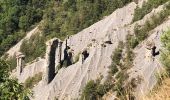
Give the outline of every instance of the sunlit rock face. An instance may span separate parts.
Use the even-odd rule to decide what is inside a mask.
[[[43,82],[47,82],[47,80],[40,82],[40,84],[34,88],[36,100],[48,99],[52,99],[57,98],[62,100],[63,99],[67,100],[79,98],[79,97],[82,92],[82,90],[85,86],[88,81],[93,79],[94,80],[102,76],[103,76],[103,81],[105,80],[107,75],[108,75],[108,67],[111,63],[111,57],[112,53],[117,46],[119,41],[125,41],[127,35],[129,30],[127,25],[131,23],[133,16],[134,10],[136,7],[136,6],[135,2],[131,3],[125,7],[117,10],[107,17],[75,35],[70,36],[62,42],[62,44],[61,48],[59,48],[59,44],[57,42],[58,45],[53,56],[55,55],[55,66],[56,66],[67,57],[65,54],[69,54],[71,51],[71,53],[73,60],[78,54],[79,56],[79,60],[75,63],[73,63],[66,67],[62,67],[61,69],[57,71],[53,80],[49,83],[44,85]],[[50,70],[47,68],[51,61],[50,58],[50,52],[52,45],[56,39],[49,40],[51,44],[47,46],[46,57],[47,62],[46,66],[46,70]],[[66,50],[67,47],[69,47],[67,51]],[[57,70],[57,67],[54,68]],[[47,73],[44,75],[48,75]]]
[[[90,80],[95,80],[102,76],[103,78],[101,81],[101,83],[105,81],[107,77],[109,69],[107,68],[111,65],[112,59],[111,61],[111,56],[120,41],[124,41],[125,42],[127,34],[134,34],[134,28],[137,24],[142,25],[150,18],[156,13],[161,11],[163,9],[163,5],[159,6],[160,7],[154,9],[151,13],[147,14],[143,19],[131,24],[136,7],[138,6],[140,7],[145,0],[140,0],[138,4],[133,2],[122,8],[118,9],[110,15],[105,17],[104,19],[83,30],[75,35],[69,36],[63,41],[56,38],[47,41],[46,46],[46,54],[45,59],[39,59],[39,60],[27,65],[23,69],[19,78],[20,82],[24,82],[29,76],[33,76],[39,72],[43,72],[43,79],[38,85],[34,87],[34,100],[52,100],[57,98],[60,100],[70,100],[79,98],[82,91],[86,84]],[[155,45],[158,52],[161,47],[160,36],[163,32],[167,30],[170,23],[168,19],[167,21],[151,31],[151,35],[134,49],[135,56],[134,61],[133,67],[128,70],[129,80],[133,78],[142,77],[142,82],[137,87],[135,96],[140,98],[141,94],[143,95],[147,93],[155,85],[157,81],[155,75],[161,68],[162,70],[159,60],[160,55],[155,56],[154,62],[151,54],[151,50],[148,50],[146,46],[148,41],[152,41]],[[113,100],[116,94],[112,93],[108,96],[104,96],[104,99],[109,100]],[[80,57],[77,62],[73,62],[76,56]],[[68,66],[63,66],[66,64]]]

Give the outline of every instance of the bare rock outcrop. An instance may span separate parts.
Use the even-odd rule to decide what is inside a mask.
[[[136,95],[139,97],[142,97],[146,95],[149,91],[153,89],[153,88],[157,82],[157,77],[155,75],[160,73],[160,72],[163,68],[160,61],[160,55],[158,55],[154,57],[152,56],[151,51],[146,48],[147,42],[150,41],[154,43],[156,47],[156,50],[160,52],[161,48],[161,42],[160,38],[163,33],[168,30],[170,24],[170,20],[167,20],[167,21],[157,27],[153,30],[151,31],[151,35],[134,50],[135,54],[134,67],[130,70],[129,71],[131,77],[135,77],[139,76],[143,79],[142,80],[141,84],[137,87],[137,91]]]
[[[81,54],[78,62],[67,67],[64,67],[60,69],[52,81],[47,85],[43,85],[43,81],[36,87],[34,88],[35,94],[35,99],[37,100],[48,99],[52,99],[57,98],[61,100],[63,99],[67,100],[79,98],[80,93],[81,94],[82,90],[86,84],[89,80],[93,80],[98,78],[102,75],[105,79],[108,74],[108,66],[110,66],[111,62],[111,58],[112,53],[117,46],[119,41],[125,41],[126,35],[128,34],[128,30],[124,27],[131,23],[133,16],[134,10],[136,6],[135,2],[131,3],[125,7],[117,10],[112,14],[104,19],[98,22],[86,29],[85,29],[77,34],[69,37],[67,40],[63,41],[62,46],[62,54],[61,61],[65,58],[63,53],[65,49],[68,45],[70,50],[72,50],[73,56],[80,54],[84,51],[84,50],[88,49],[89,56],[87,57],[83,63],[82,62],[82,58]],[[58,47],[56,50],[56,61],[55,65],[57,65],[58,59]],[[110,41],[112,43],[107,43],[106,41]],[[47,65],[46,68],[48,67]]]
[[[41,59],[36,60],[32,63],[27,64],[23,66],[22,72],[18,75],[17,70],[14,70],[12,74],[11,72],[12,76],[11,74],[12,77],[17,77],[19,82],[22,83],[24,83],[26,80],[27,79],[30,77],[34,77],[36,74],[41,73],[39,72],[45,73],[46,61],[47,60],[43,59],[39,58]]]
[[[56,38],[50,40],[46,43],[47,47],[46,52],[46,58],[35,62],[25,67],[19,78],[20,82],[24,82],[29,76],[32,76],[39,72],[43,72],[43,79],[38,85],[34,87],[34,98],[31,99],[40,100],[52,100],[57,98],[60,100],[70,100],[79,98],[80,95],[87,82],[90,80],[94,80],[102,76],[103,76],[102,81],[105,81],[108,74],[108,68],[111,64],[112,61],[111,58],[112,53],[115,49],[120,41],[126,41],[126,34],[134,34],[134,28],[137,24],[142,25],[155,14],[163,10],[163,5],[159,6],[158,8],[154,9],[142,19],[132,24],[133,15],[135,10],[137,6],[141,6],[145,0],[140,0],[138,4],[133,2],[122,8],[118,9],[109,16],[87,28],[75,35],[67,37],[64,41],[62,41]],[[169,20],[167,21],[150,32],[152,34],[134,49],[135,57],[134,61],[134,65],[128,72],[130,76],[130,79],[140,76],[142,80],[141,84],[137,85],[136,96],[141,97],[137,94],[141,94],[145,95],[149,90],[153,88],[157,81],[155,74],[162,69],[159,59],[159,55],[153,59],[151,56],[151,50],[146,49],[147,41],[150,41],[154,43],[156,47],[156,52],[161,48],[160,37],[161,34],[168,29],[168,27],[170,24]],[[16,52],[21,44],[22,43],[18,43],[14,48],[18,48],[14,51],[13,48],[7,52],[11,55],[13,55],[13,52]],[[103,97],[112,100],[115,98],[114,93],[109,93]],[[79,58],[77,62],[74,62],[74,59],[78,54]],[[65,64],[69,66],[61,67],[66,59],[67,63]],[[30,33],[38,31],[38,28],[36,28]],[[86,53],[89,56],[85,56]]]

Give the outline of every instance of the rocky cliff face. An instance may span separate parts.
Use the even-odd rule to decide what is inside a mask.
[[[133,18],[135,8],[142,5],[143,1],[140,1],[138,5],[133,2],[122,8],[118,9],[109,16],[106,17],[102,20],[87,28],[75,35],[71,36],[64,41],[62,41],[56,38],[51,40],[47,42],[46,59],[42,59],[39,61],[29,65],[25,67],[23,72],[19,78],[20,82],[24,82],[29,76],[32,76],[39,72],[43,72],[43,79],[38,85],[34,87],[34,98],[32,99],[39,100],[54,100],[56,97],[60,100],[70,100],[79,98],[80,95],[87,82],[90,80],[94,80],[102,76],[103,76],[102,83],[106,80],[108,73],[108,68],[111,64],[112,61],[111,58],[112,53],[115,49],[120,41],[126,41],[126,34],[134,34],[134,28],[136,24],[142,25],[155,14],[163,9],[163,5],[162,5],[155,9],[150,13],[146,15],[143,19],[134,23],[131,23]],[[156,76],[155,78],[155,73],[159,72],[162,68],[159,59],[158,55],[154,60],[151,58],[151,54],[150,50],[146,49],[147,41],[153,41],[157,48],[158,51],[161,47],[160,36],[163,32],[167,30],[170,23],[168,18],[168,20],[160,25],[149,33],[152,34],[134,49],[135,57],[132,68],[128,70],[128,74],[130,75],[129,79],[140,77],[142,80],[137,87],[135,96],[139,98],[153,88],[157,81]],[[59,68],[59,65],[63,64],[65,60],[70,60],[74,61],[77,55],[79,58],[77,62],[71,63],[66,67]],[[105,97],[106,100],[113,100],[115,94],[111,94]],[[17,48],[21,44],[17,44],[15,47],[8,51],[9,55],[13,55],[13,49]],[[88,56],[83,55],[84,50]],[[33,31],[39,30],[36,27]],[[32,32],[27,35],[29,36]]]

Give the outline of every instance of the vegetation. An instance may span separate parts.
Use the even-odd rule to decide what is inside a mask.
[[[160,72],[156,74],[157,79],[157,83],[154,87],[150,92],[151,93],[147,93],[149,94],[147,95],[142,99],[144,100],[148,100],[163,99],[164,100],[169,99],[170,94],[169,96],[169,94],[170,90],[169,92],[170,86],[169,72],[167,69],[166,71],[166,66],[165,69],[165,70],[161,70]]]
[[[170,88],[170,79],[169,78],[165,78],[167,79],[162,80],[162,84],[155,87],[147,96],[142,99],[145,100],[165,100],[169,99],[170,95],[169,93],[170,91],[169,92]]]
[[[9,78],[9,66],[5,61],[1,60],[0,61],[0,100],[29,100],[29,95],[31,95],[31,92],[27,89],[25,89],[23,85],[19,84],[16,79],[13,79]]]
[[[161,70],[160,72],[156,74],[157,79],[157,83],[149,94],[145,97],[144,96],[144,100],[148,100],[163,99],[169,99],[170,95],[169,94],[170,90],[169,92],[170,86],[170,81],[169,76],[170,78],[170,65],[169,67],[170,63],[169,59],[170,57],[170,43],[169,45],[170,41],[170,30],[168,30],[168,31],[162,34],[161,38],[161,42],[163,47],[161,51],[161,64],[162,62],[164,69],[165,67],[165,70]]]
[[[9,65],[9,68],[12,73],[12,70],[16,68],[17,66],[17,61],[16,56],[8,57],[8,54],[6,52],[1,59],[5,60]]]
[[[8,64],[9,64],[10,71],[11,71],[17,67],[17,60],[15,56],[12,56],[14,57],[9,57],[11,58],[7,59]]]
[[[32,36],[31,37],[29,40],[24,40],[20,48],[20,50],[25,56],[26,54],[25,62],[27,63],[34,60],[38,57],[43,57],[45,53],[46,48],[45,41],[45,37],[43,35],[39,34],[36,34]]]
[[[122,7],[128,3],[132,1],[133,0],[77,0],[57,0],[59,1],[53,0],[28,0],[24,1],[20,0],[16,0],[10,1],[12,0],[5,1],[7,0],[1,0],[0,3],[0,56],[2,56],[10,47],[14,45],[18,42],[25,36],[25,32],[30,30],[33,25],[34,25],[42,20],[43,23],[40,25],[40,29],[42,29],[45,40],[53,37],[57,37],[61,39],[65,39],[65,36],[75,34],[85,28],[91,25],[101,19],[105,16],[111,13],[118,8]],[[43,55],[44,45],[40,44],[40,45],[35,45],[42,49],[36,50],[41,52],[31,53],[33,52],[29,49],[34,49],[36,48],[29,45],[33,43],[31,43],[29,43],[26,39],[23,45],[29,46],[28,50],[27,51],[22,49],[26,55],[31,57],[27,57],[26,62],[31,61],[37,57],[37,56],[41,56]],[[36,44],[40,43],[38,41],[33,42]]]
[[[164,48],[162,52],[161,53],[161,59],[162,63],[165,67],[170,77],[170,30],[166,32],[162,35],[161,40],[162,43]]]
[[[147,96],[144,97],[145,100],[149,100],[162,99],[169,99],[169,95],[170,97],[169,93],[170,85],[169,86],[170,82],[170,78],[169,80],[170,74],[170,65],[169,67],[170,61],[169,62],[170,58],[169,60],[170,56],[170,36],[169,38],[170,34],[170,30],[168,30],[168,31],[162,34],[161,38],[161,42],[163,47],[161,51],[161,64],[162,62],[164,69],[165,67],[165,70],[161,70],[160,72],[156,74],[157,79],[157,83]]]
[[[132,46],[131,45],[131,35],[127,35],[126,40],[125,50],[125,54],[126,55],[122,56],[121,60],[122,60],[119,65],[120,65],[119,68],[120,66],[120,71],[118,73],[115,78],[116,78],[117,81],[115,83],[112,89],[112,91],[116,91],[117,93],[117,97],[122,100],[127,100],[125,99],[133,100],[134,98],[133,94],[132,92],[135,87],[132,87],[132,80],[129,82],[127,82],[125,81],[128,81],[127,80],[129,77],[127,73],[127,70],[133,66],[134,54],[132,50],[133,50]],[[127,83],[125,85],[125,83],[126,82]]]
[[[89,81],[85,87],[81,96],[81,100],[96,100],[101,99],[103,95],[107,93],[110,89],[111,88],[110,84],[106,83],[102,84],[100,84],[100,80],[95,80],[97,81],[90,80],[92,81]]]
[[[33,77],[29,77],[25,82],[24,85],[27,89],[28,88],[32,89],[34,86],[35,85],[40,81],[42,80],[42,73],[41,72],[37,74]]]
[[[43,31],[44,35],[48,37],[57,37],[61,39],[63,39],[68,35],[76,34],[76,33],[89,26],[101,19],[105,16],[111,13],[118,8],[122,7],[128,3],[132,1],[133,0],[66,0],[57,1],[52,0],[45,11],[44,18],[44,23],[40,26]]]
[[[97,100],[102,98],[104,94],[105,94],[110,90],[112,89],[114,85],[112,81],[113,80],[112,77],[116,73],[118,72],[118,68],[116,68],[120,65],[120,61],[122,58],[122,50],[124,46],[123,47],[123,42],[119,42],[118,49],[117,47],[113,53],[112,59],[112,63],[110,67],[109,66],[110,70],[109,75],[107,80],[104,84],[100,84],[100,79],[98,79],[95,81],[92,80],[87,83],[85,87],[81,96],[81,100]]]
[[[25,32],[29,30],[31,27],[33,25],[38,22],[42,20],[43,13],[43,9],[44,9],[47,2],[47,0],[10,0],[1,0],[0,3],[0,56],[4,54],[4,52],[8,50],[10,47],[14,45],[23,38],[24,35],[25,37]]]
[[[109,1],[111,0],[105,0],[81,1],[71,0],[67,1],[61,0],[62,1],[49,0],[51,1],[43,0],[26,0],[28,1],[17,0],[9,1],[1,0],[0,3],[0,25],[0,55],[1,55],[6,51],[13,45],[17,43],[24,36],[26,31],[28,31],[31,27],[31,26],[40,21],[43,19],[44,21],[43,27],[44,33],[45,35],[56,36],[61,38],[65,36],[67,35],[65,34],[74,34],[83,29],[87,27],[97,21],[104,16],[109,14],[119,7],[123,7],[123,6],[128,3],[132,1],[130,0],[115,0]]]
[[[141,8],[138,7],[136,8],[133,20],[133,22],[140,20],[147,14],[151,12],[153,9],[153,8],[157,8],[158,6],[163,4],[167,2],[168,1],[170,0],[148,0],[146,3],[145,1]]]
[[[143,26],[136,25],[135,30],[134,28],[135,35],[129,37],[130,42],[131,41],[130,45],[133,49],[134,48],[141,42],[149,36],[149,32],[158,26],[166,20],[170,14],[170,3],[168,3],[165,7],[165,9],[156,15],[153,15],[151,19],[147,20]]]
[[[110,71],[107,79],[105,83],[101,85],[99,80],[93,81],[89,81],[85,87],[81,96],[81,99],[84,100],[100,100],[106,93],[110,91],[117,92],[117,97],[121,99],[122,100],[126,100],[127,98],[126,96],[128,95],[128,99],[133,100],[134,96],[133,96],[132,92],[135,87],[134,86],[136,85],[133,80],[129,82],[128,81],[126,85],[125,82],[126,82],[128,78],[127,69],[131,68],[133,65],[132,66],[134,55],[132,51],[132,48],[130,48],[130,43],[127,37],[126,46],[124,44],[123,42],[119,42],[118,46],[113,53],[112,59],[112,63],[110,67]],[[126,55],[124,57],[123,55],[123,51],[124,47],[126,47]],[[118,69],[119,68],[121,69]]]
[[[121,65],[120,61],[123,57],[122,54],[124,45],[123,42],[119,42],[118,49],[117,47],[113,53],[112,59],[112,63],[110,67],[110,71],[112,72],[110,72],[113,76],[117,71],[118,73],[118,67],[122,66]]]

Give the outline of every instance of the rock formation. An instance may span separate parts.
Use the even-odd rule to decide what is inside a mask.
[[[102,76],[103,76],[102,83],[107,79],[109,69],[108,68],[111,64],[112,60],[111,57],[112,53],[115,49],[120,41],[126,41],[126,34],[134,34],[134,28],[137,24],[142,25],[150,18],[156,13],[161,11],[163,9],[163,5],[162,5],[155,9],[150,13],[146,15],[143,19],[138,21],[134,23],[131,23],[133,18],[134,11],[137,6],[141,6],[143,0],[141,0],[138,5],[133,2],[122,8],[118,9],[109,16],[78,33],[75,35],[69,37],[62,41],[56,38],[50,40],[45,44],[47,45],[46,52],[46,58],[30,64],[23,69],[22,68],[21,60],[16,60],[21,62],[17,64],[17,71],[23,74],[18,77],[23,83],[28,76],[32,76],[36,73],[41,71],[44,75],[43,76],[43,80],[33,89],[35,94],[33,99],[38,100],[52,100],[56,98],[60,100],[70,100],[79,98],[82,91],[86,84],[90,80],[94,80]],[[155,56],[155,60],[153,62],[152,58],[151,48],[154,47],[149,45],[147,41],[152,41],[156,47],[155,51],[159,51],[161,47],[160,38],[159,38],[162,33],[167,30],[170,24],[170,20],[167,21],[151,31],[151,35],[134,49],[135,57],[134,61],[133,66],[128,72],[129,76],[130,76],[129,80],[134,78],[141,77],[143,81],[137,87],[135,96],[140,98],[140,94],[144,95],[151,90],[157,81],[156,76],[155,78],[155,73],[162,69],[161,65],[159,61],[159,55]],[[106,100],[112,100],[115,98],[114,93],[110,93],[109,96],[105,96]],[[81,54],[78,62],[74,63],[72,59],[79,54]],[[32,74],[28,75],[27,71],[28,72],[32,72]],[[66,63],[66,66],[63,65]],[[11,52],[11,50],[8,51]],[[17,57],[20,58],[20,56]]]
[[[16,55],[17,63],[17,73],[18,77],[21,75],[23,68],[25,65],[24,66],[24,61],[25,55],[24,55],[20,52],[19,51]]]

